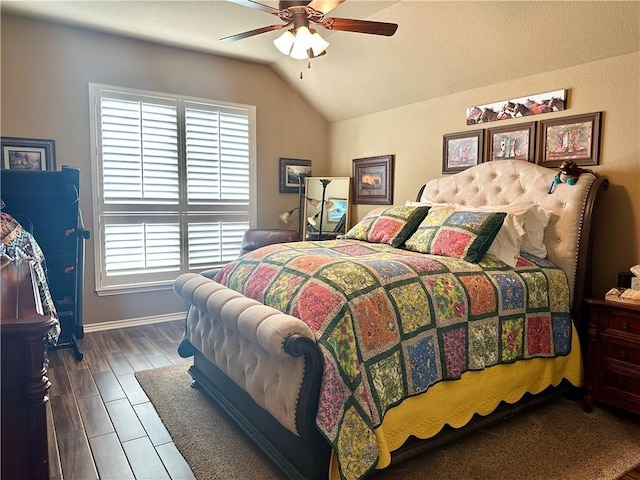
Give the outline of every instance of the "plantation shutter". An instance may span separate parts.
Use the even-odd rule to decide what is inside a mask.
[[[96,255],[98,292],[127,287],[169,283],[181,272],[196,271],[221,265],[235,258],[239,252],[243,233],[250,227],[251,174],[252,116],[250,109],[234,106],[226,106],[163,95],[149,94],[91,86],[95,107],[95,144],[99,200],[97,204],[100,237]]]
[[[118,202],[150,202],[157,201],[177,203],[179,198],[178,153],[178,123],[176,107],[147,103],[105,98],[101,104],[102,136],[102,165],[105,203]]]

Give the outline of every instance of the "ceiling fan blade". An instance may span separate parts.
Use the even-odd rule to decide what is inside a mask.
[[[227,1],[243,6],[261,10],[265,12],[270,14],[277,15],[281,12],[277,9],[270,6],[259,3],[252,0],[227,0]]]
[[[314,0],[306,6],[313,8],[316,11],[322,12],[324,14],[325,14],[334,9],[346,0]]]
[[[338,18],[326,18],[321,23],[323,27],[329,30],[349,31],[353,32],[389,36],[393,36],[399,26],[396,24],[390,23],[361,20]]]
[[[272,25],[263,27],[253,30],[225,37],[220,39],[220,41],[227,42],[232,42],[253,36],[275,30],[282,29],[290,24],[283,24],[281,25]]]

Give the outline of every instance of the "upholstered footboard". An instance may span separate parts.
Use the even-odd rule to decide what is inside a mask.
[[[196,382],[226,410],[264,452],[292,478],[326,478],[329,458],[329,446],[317,430],[315,423],[323,361],[311,330],[304,322],[244,296],[201,275],[185,274],[177,278],[174,287],[175,292],[191,305],[186,322],[185,339],[179,350],[182,356],[194,355],[194,364],[189,371]]]

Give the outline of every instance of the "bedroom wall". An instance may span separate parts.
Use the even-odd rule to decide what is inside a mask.
[[[279,157],[312,159],[315,174],[328,175],[326,148],[327,123],[307,102],[290,88],[267,66],[178,49],[11,15],[2,14],[1,23],[2,108],[1,113],[2,136],[55,139],[57,166],[66,165],[81,168],[81,206],[86,228],[95,233],[92,203],[88,86],[91,82],[255,105],[257,113],[257,170],[258,186],[257,207],[258,227],[279,228],[278,213],[290,209],[298,203],[296,194],[278,194]],[[186,308],[171,291],[98,297],[95,293],[93,239],[86,242],[86,264],[84,318],[85,325],[127,319],[138,319],[182,311]],[[309,142],[310,131],[314,142]]]
[[[475,129],[466,125],[465,113],[468,106],[560,89],[568,89],[568,109],[563,112],[528,117],[526,121],[603,111],[602,140],[600,165],[592,167],[594,171],[609,178],[611,186],[602,196],[595,215],[594,293],[602,295],[616,283],[618,273],[640,262],[640,143],[639,107],[640,103],[640,54],[634,53],[458,93],[374,114],[331,124],[329,128],[329,154],[332,175],[351,175],[352,159],[380,155],[395,154],[394,204],[399,204],[414,198],[419,188],[425,181],[442,175],[442,134]],[[352,214],[353,223],[374,207],[370,205],[357,205]],[[487,124],[484,128],[520,123],[514,120]]]

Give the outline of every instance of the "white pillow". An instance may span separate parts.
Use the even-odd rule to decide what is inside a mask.
[[[545,229],[549,223],[552,213],[543,207],[537,204],[532,204],[530,208],[525,215],[525,222],[524,226],[526,233],[522,240],[521,251],[543,258],[547,258],[547,250],[544,241],[544,235]]]
[[[531,254],[541,258],[546,258],[547,254],[547,250],[544,244],[544,232],[551,218],[551,212],[539,205],[529,201],[510,205],[492,206],[478,207],[477,210],[494,212],[499,211],[521,216],[523,217],[523,226],[525,233],[522,238],[520,249],[522,252]]]

